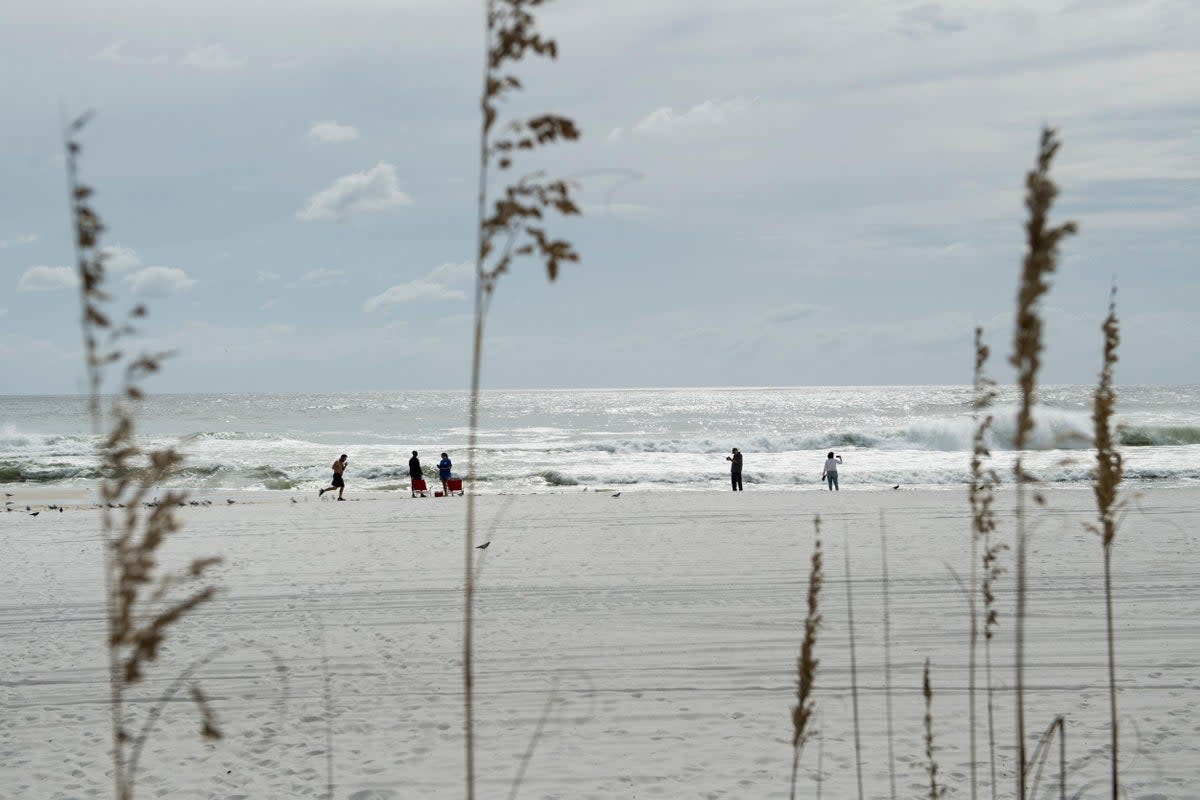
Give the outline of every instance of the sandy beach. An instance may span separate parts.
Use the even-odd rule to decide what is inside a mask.
[[[820,733],[803,754],[801,785],[804,796],[851,797],[856,779],[850,684],[845,561],[850,548],[866,796],[887,797],[880,520],[886,524],[890,582],[897,788],[902,797],[928,793],[923,761],[921,669],[932,659],[937,760],[954,796],[967,797],[967,605],[953,573],[967,579],[969,536],[964,490],[858,491],[845,491],[591,492],[480,497],[481,540],[493,543],[478,555],[477,710],[481,796],[505,798],[544,707],[551,709],[518,796],[528,798],[786,798],[790,765],[790,719],[815,514],[822,516],[826,567],[817,698]],[[157,698],[186,665],[218,648],[228,648],[196,673],[217,711],[224,740],[205,743],[190,701],[169,703],[143,756],[139,796],[182,798],[323,797],[330,760],[338,799],[461,797],[461,596],[464,499],[356,493],[352,483],[347,502],[317,501],[316,492],[213,495],[214,505],[181,510],[186,526],[164,554],[168,562],[219,553],[221,598],[180,623],[136,698]],[[20,487],[8,487],[22,512],[0,513],[0,552],[7,569],[0,587],[0,797],[85,798],[111,794],[97,511],[81,506],[29,516]],[[1200,602],[1196,568],[1200,489],[1151,489],[1135,498],[1116,545],[1116,604],[1124,779],[1132,799],[1200,798]],[[1100,797],[1107,770],[1107,709],[1099,542],[1081,527],[1093,511],[1086,489],[1050,489],[1031,541],[1029,726],[1039,732],[1059,713],[1066,716],[1069,791]],[[1000,624],[994,645],[1000,796],[1012,796],[1011,574],[999,582]],[[987,733],[980,694],[981,796],[988,796]],[[1000,538],[1012,540],[1012,494],[1000,494]],[[1039,796],[1056,785],[1057,762],[1048,763]]]

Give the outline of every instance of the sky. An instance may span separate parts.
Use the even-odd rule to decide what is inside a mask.
[[[1023,181],[1044,123],[1058,128],[1064,143],[1053,173],[1063,188],[1055,218],[1077,220],[1047,301],[1046,382],[1094,383],[1109,288],[1116,281],[1123,336],[1117,382],[1200,384],[1200,8],[1194,0],[907,2],[836,0],[555,0],[539,13],[541,30],[558,41],[559,59],[520,67],[525,90],[505,112],[566,114],[583,130],[581,141],[541,150],[518,166],[575,179],[583,217],[547,224],[582,254],[551,284],[535,262],[518,263],[500,282],[488,320],[483,385],[498,388],[959,384],[971,380],[973,329],[980,324],[995,354],[991,371],[1004,381],[1023,240]],[[108,227],[110,286],[119,307],[145,302],[144,346],[178,351],[149,388],[165,392],[456,389],[469,382],[483,4],[464,0],[108,0],[6,0],[0,20],[0,394],[72,393],[84,387],[60,132],[64,115],[96,111],[83,137],[82,174]]]

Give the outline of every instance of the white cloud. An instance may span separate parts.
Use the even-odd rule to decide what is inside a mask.
[[[0,239],[0,249],[4,249],[15,246],[30,244],[36,242],[39,237],[35,234],[21,234],[9,239]]]
[[[17,291],[48,291],[75,288],[78,284],[78,275],[72,267],[32,266],[22,276],[17,285]]]
[[[198,282],[188,276],[183,269],[169,267],[147,267],[125,278],[130,283],[135,294],[141,297],[169,297],[189,290]]]
[[[606,138],[609,143],[617,143],[624,137],[624,130],[619,127],[616,128],[612,129]]]
[[[819,310],[818,306],[807,304],[795,304],[775,309],[767,313],[764,318],[767,322],[774,323],[785,323],[797,321],[811,317]]]
[[[936,3],[927,3],[902,10],[899,15],[901,33],[911,38],[923,38],[934,35],[948,35],[964,31],[967,26],[961,19],[948,15],[942,7]]]
[[[394,165],[381,162],[369,170],[339,177],[327,188],[312,195],[303,209],[296,213],[297,218],[304,221],[323,221],[342,220],[359,214],[383,211],[387,209],[412,203],[411,197],[399,189]]]
[[[245,66],[247,60],[233,55],[222,45],[217,43],[206,45],[201,45],[194,48],[182,58],[181,63],[199,70],[212,71],[232,71],[240,69]]]
[[[322,143],[339,143],[357,140],[360,136],[359,131],[353,126],[340,124],[335,121],[323,121],[312,124],[308,136],[311,141]]]
[[[94,60],[117,64],[130,65],[154,65],[166,63],[166,57],[162,55],[148,57],[131,54],[125,51],[126,41],[120,40],[112,43],[95,54]]]
[[[746,99],[736,98],[728,101],[717,101],[707,100],[694,106],[686,111],[677,113],[673,108],[664,106],[655,110],[638,122],[632,129],[637,132],[663,136],[669,136],[683,130],[722,126],[734,115],[744,110],[750,104]],[[615,141],[611,133],[610,140]]]
[[[345,283],[343,270],[319,268],[307,272],[298,279],[286,284],[286,288],[292,289],[303,288],[327,288]]]
[[[256,283],[260,284],[277,281],[282,277],[277,273],[269,271],[259,270],[256,275]]]
[[[142,261],[134,249],[119,245],[103,247],[102,251],[105,257],[104,263],[106,268],[114,272],[122,272],[142,267]]]
[[[462,283],[474,273],[474,266],[468,263],[451,263],[443,263],[431,270],[427,275],[406,283],[393,286],[380,294],[370,298],[364,302],[363,311],[369,313],[388,307],[421,300],[463,300],[467,297],[463,289],[455,288],[450,284]]]

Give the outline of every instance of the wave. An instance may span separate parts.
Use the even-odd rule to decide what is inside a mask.
[[[1200,427],[1180,426],[1127,426],[1118,428],[1119,444],[1130,447],[1181,446],[1200,444]]]

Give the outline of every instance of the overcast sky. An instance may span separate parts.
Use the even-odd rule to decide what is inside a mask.
[[[494,387],[562,387],[962,383],[970,380],[972,329],[981,323],[999,356],[1007,353],[1022,243],[1022,186],[1043,122],[1059,127],[1065,143],[1055,173],[1064,188],[1057,216],[1080,221],[1048,300],[1048,382],[1093,382],[1099,363],[1100,323],[1114,276],[1124,325],[1119,381],[1133,383],[1200,383],[1200,5],[1193,0],[908,2],[845,0],[557,0],[541,15],[543,32],[559,39],[559,62],[523,69],[526,91],[516,107],[572,115],[585,135],[528,165],[579,177],[585,216],[555,228],[583,254],[552,286],[535,263],[522,264],[501,282],[490,319],[484,384]],[[60,141],[60,109],[99,112],[86,132],[83,172],[108,227],[113,286],[124,302],[148,301],[153,342],[181,350],[152,388],[161,391],[248,391],[460,388],[467,382],[482,40],[480,2],[461,0],[108,0],[5,0],[0,12],[0,394],[79,391],[82,370]]]

